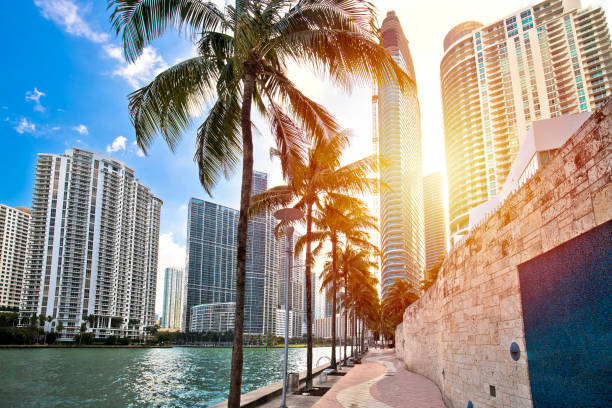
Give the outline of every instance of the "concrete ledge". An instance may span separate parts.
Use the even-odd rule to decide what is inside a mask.
[[[257,407],[270,400],[282,394],[282,380],[242,395],[240,407],[245,408]],[[313,377],[321,373],[324,369],[329,368],[330,364],[326,364],[313,368]],[[306,378],[306,371],[299,373],[300,385],[305,384]],[[225,401],[209,407],[212,408],[227,408],[227,401]]]

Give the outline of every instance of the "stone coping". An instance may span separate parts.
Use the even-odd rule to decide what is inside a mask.
[[[0,345],[0,349],[43,349],[66,348],[87,348],[91,349],[112,348],[124,348],[128,349],[151,348],[172,348],[172,345],[102,345],[73,345],[69,344],[55,345],[48,345],[35,344],[31,345]]]
[[[246,408],[257,407],[273,398],[282,394],[282,388],[283,380],[277,382],[252,391],[242,395],[241,399],[240,408]],[[321,373],[325,369],[329,368],[331,364],[326,364],[313,368],[313,381],[315,376]],[[304,371],[299,373],[299,380],[300,384],[304,384],[306,380],[306,371]],[[227,400],[209,407],[212,408],[227,408]]]

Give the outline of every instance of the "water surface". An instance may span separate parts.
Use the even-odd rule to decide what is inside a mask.
[[[0,406],[23,407],[202,407],[225,401],[229,386],[231,348],[186,348],[177,347],[170,349],[0,349],[0,360],[2,368],[0,380]],[[246,348],[244,354],[243,393],[282,380],[283,348],[270,349]],[[289,349],[289,372],[304,371],[306,366],[306,348]],[[331,356],[331,347],[313,349],[314,363],[322,356]]]

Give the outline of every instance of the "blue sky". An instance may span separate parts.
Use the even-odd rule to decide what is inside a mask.
[[[0,29],[0,34],[5,40],[3,47],[4,58],[0,69],[5,79],[0,85],[0,134],[2,138],[4,160],[0,161],[0,202],[12,206],[30,206],[35,162],[37,153],[60,153],[75,146],[92,150],[108,152],[134,169],[138,178],[163,200],[160,246],[160,267],[184,263],[186,206],[190,196],[208,198],[198,181],[196,168],[192,159],[194,148],[194,130],[189,131],[173,154],[161,139],[156,140],[145,158],[134,144],[135,136],[128,114],[126,94],[150,81],[159,70],[191,55],[192,47],[190,42],[172,32],[155,42],[134,65],[127,65],[121,56],[118,40],[111,31],[105,1],[88,2],[77,0],[22,0],[3,5],[5,13],[14,17],[5,19]],[[228,182],[222,181],[214,191],[213,200],[235,207],[239,201],[239,185],[238,174]],[[270,145],[268,137],[258,136],[256,143],[256,169],[269,171],[274,167],[266,155]]]

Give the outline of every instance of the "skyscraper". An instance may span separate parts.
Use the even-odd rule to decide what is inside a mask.
[[[271,212],[267,211],[260,214],[250,217],[248,231],[246,274],[245,319],[245,334],[262,334],[274,332],[276,307],[278,303],[279,269],[278,242],[274,235],[275,218]],[[252,195],[265,192],[268,187],[267,173],[253,171]]]
[[[400,91],[398,84],[389,80],[377,84],[378,94],[372,98],[377,107],[379,152],[386,165],[381,167],[380,176],[382,184],[390,188],[381,188],[380,198],[381,251],[382,255],[381,269],[382,291],[383,296],[395,279],[407,279],[417,287],[423,277],[424,259],[421,140],[420,113],[414,69],[408,43],[395,12],[389,11],[381,26],[384,45],[398,65],[406,72],[413,82],[404,92]]]
[[[13,308],[19,308],[23,281],[26,264],[26,252],[27,248],[30,219],[30,210],[23,207],[12,208],[5,205],[0,204],[0,307]]]
[[[184,281],[184,268],[165,268],[164,285],[163,312],[161,325],[163,328],[176,329],[182,329]]]
[[[444,55],[440,67],[440,73],[445,132],[446,158],[448,176],[450,232],[452,236],[466,234],[469,223],[469,210],[497,195],[504,183],[512,163],[527,131],[533,121],[573,113],[589,111],[601,104],[610,93],[611,72],[607,68],[612,52],[607,24],[602,8],[582,9],[579,0],[547,0],[525,8],[485,26],[477,22],[465,22],[451,29],[444,40]]]
[[[184,313],[184,328],[191,322],[191,308],[197,305],[217,303],[235,303],[236,236],[239,211],[210,202],[192,198],[189,204],[187,247],[187,295]],[[245,334],[262,334],[275,332],[276,320],[275,314],[278,302],[278,250],[274,235],[274,218],[270,212],[250,217],[247,247],[245,303]],[[267,174],[254,171],[252,190],[252,194],[257,194],[267,190]],[[201,310],[213,311],[218,309],[209,308]]]
[[[425,278],[429,277],[428,273],[439,266],[446,256],[447,250],[447,231],[446,218],[443,197],[443,193],[442,176],[440,172],[434,172],[423,177],[423,185],[425,237]]]
[[[306,300],[304,263],[303,254],[300,254],[292,260],[292,266],[289,272],[289,306],[290,314],[289,337],[300,337],[305,326],[306,314]],[[284,336],[285,319],[285,280],[287,253],[286,250],[286,240],[284,236],[277,241],[279,249],[279,268],[278,279],[279,283],[278,288],[278,305],[276,312],[278,316],[277,321],[276,333],[280,336]],[[293,245],[297,240],[298,236],[294,236]]]
[[[235,302],[236,233],[239,212],[233,209],[191,197],[189,204],[188,211],[186,275],[187,275],[183,328],[190,327],[192,307],[203,304]]]
[[[34,314],[54,317],[46,326],[64,325],[61,339],[69,340],[78,333],[80,326],[93,316],[87,327],[98,337],[103,338],[112,335],[137,337],[144,333],[144,327],[154,325],[154,319],[160,214],[162,202],[135,178],[134,171],[123,163],[106,154],[74,148],[62,154],[38,154],[34,184],[27,268],[23,286],[20,313],[21,320]]]

